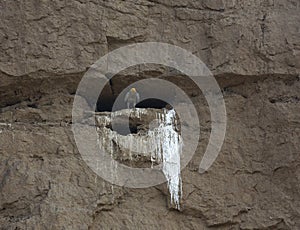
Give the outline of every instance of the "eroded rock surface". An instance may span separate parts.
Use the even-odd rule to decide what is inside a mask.
[[[0,163],[0,225],[2,229],[300,229],[300,159],[299,155],[300,117],[300,85],[299,0],[275,1],[271,0],[231,1],[216,0],[154,1],[28,1],[1,1],[0,6]],[[206,147],[210,132],[210,114],[205,100],[199,91],[183,77],[173,78],[191,97],[198,110],[201,127],[201,136],[195,156],[182,172],[183,194],[180,212],[171,206],[169,193],[166,184],[144,189],[131,189],[113,185],[99,177],[88,167],[77,150],[71,129],[71,118],[72,104],[77,85],[88,67],[109,51],[127,44],[145,41],[167,42],[185,48],[201,58],[214,73],[223,91],[227,110],[227,132],[221,153],[211,168],[204,174],[198,174],[198,167]],[[170,77],[164,68],[139,74],[126,72],[108,82],[107,101],[125,86],[143,76]],[[89,110],[89,106],[82,97],[83,104]]]

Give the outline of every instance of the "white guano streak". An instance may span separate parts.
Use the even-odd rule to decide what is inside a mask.
[[[175,205],[177,209],[180,209],[180,199],[182,195],[182,185],[180,171],[180,158],[182,151],[182,139],[180,135],[174,130],[174,126],[176,119],[176,114],[174,110],[169,110],[164,114],[162,119],[159,123],[158,131],[156,137],[156,146],[158,151],[155,155],[160,155],[159,159],[162,159],[163,167],[163,172],[167,180],[168,187],[171,197],[171,202]]]
[[[176,123],[176,114],[175,110],[164,110],[163,113],[158,113],[156,117],[158,121],[158,126],[152,130],[149,129],[146,136],[136,135],[130,134],[126,136],[119,135],[118,133],[109,129],[105,129],[102,141],[103,147],[109,150],[111,157],[113,157],[114,143],[117,143],[129,150],[130,158],[132,154],[131,150],[134,144],[134,151],[138,153],[143,152],[151,156],[151,162],[162,163],[162,170],[167,180],[167,183],[171,198],[171,202],[179,211],[180,207],[180,201],[182,194],[182,184],[180,170],[180,157],[182,153],[182,149],[183,141],[181,135],[175,131]],[[137,110],[135,113],[146,113],[138,110]],[[134,114],[139,118],[142,114]],[[109,121],[105,121],[105,123]]]

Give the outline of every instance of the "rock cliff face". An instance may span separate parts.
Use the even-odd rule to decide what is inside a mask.
[[[300,4],[298,0],[252,0],[248,1],[234,0],[126,1],[40,1],[30,0],[26,1],[0,1],[0,34],[0,223],[1,229],[300,229],[300,223],[300,76]],[[72,103],[78,84],[88,67],[109,51],[125,45],[144,41],[156,41],[170,43],[186,49],[200,58],[214,74],[223,92],[227,111],[227,132],[220,155],[209,170],[203,174],[198,174],[198,167],[210,135],[210,114],[205,99],[196,87],[183,76],[176,76],[170,80],[182,87],[191,98],[200,115],[201,135],[196,153],[185,169],[181,172],[183,191],[180,210],[176,210],[170,203],[170,196],[166,184],[143,189],[134,189],[113,185],[99,177],[86,165],[77,149],[71,129]],[[103,97],[106,104],[110,104],[123,88],[142,77],[169,77],[164,68],[157,67],[152,71],[144,70],[139,74],[133,71],[124,72],[113,78],[105,89]]]

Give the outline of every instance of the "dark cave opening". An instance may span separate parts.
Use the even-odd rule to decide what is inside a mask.
[[[159,99],[152,98],[148,98],[148,99],[143,100],[136,105],[137,108],[149,108],[160,109],[167,108],[165,107],[169,104],[164,101]]]
[[[150,98],[143,100],[136,104],[136,108],[145,108],[162,109],[167,107],[168,103],[162,100],[153,98]],[[112,111],[115,100],[115,98],[111,97],[107,98],[100,98],[97,103],[96,113],[97,112],[110,112]],[[117,106],[119,107],[115,108],[113,109],[116,110],[126,109],[127,107],[125,103],[125,102],[122,104]]]
[[[111,97],[107,98],[99,98],[97,102],[96,111],[97,112],[111,112],[113,107],[114,101],[115,103],[115,98]]]

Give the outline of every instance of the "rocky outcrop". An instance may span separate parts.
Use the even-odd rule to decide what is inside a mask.
[[[232,1],[214,0],[156,1],[35,1],[0,1],[0,45],[0,225],[2,229],[206,229],[299,229],[300,225],[300,182],[299,138],[300,134],[299,116],[300,81],[299,4],[298,0],[274,1],[270,0]],[[198,167],[208,142],[210,131],[210,116],[207,104],[200,91],[183,76],[173,76],[164,68],[156,66],[154,70],[149,71],[144,69],[137,75],[138,68],[119,74],[108,83],[105,94],[107,104],[128,84],[142,78],[154,76],[172,80],[186,91],[194,103],[200,116],[201,136],[195,156],[181,173],[183,190],[180,212],[170,205],[170,196],[166,184],[143,189],[134,189],[113,185],[99,177],[86,165],[78,151],[71,129],[71,115],[73,99],[79,82],[89,66],[109,51],[125,45],[145,41],[158,41],[174,44],[193,52],[211,69],[223,91],[227,113],[227,132],[221,152],[211,168],[204,174],[198,174]]]

